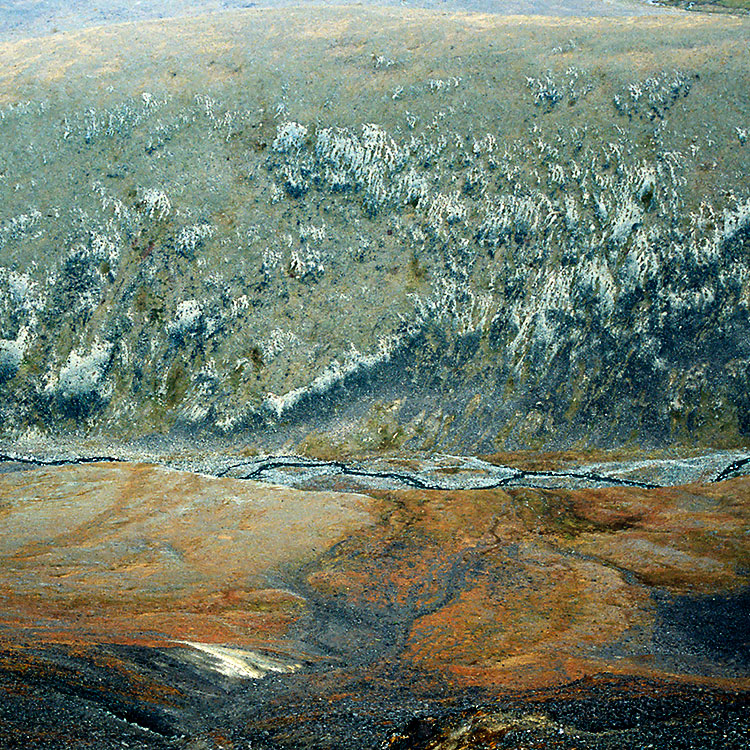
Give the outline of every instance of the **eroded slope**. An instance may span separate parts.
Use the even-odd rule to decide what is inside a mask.
[[[144,23],[3,46],[0,196],[0,367],[3,432],[9,440],[45,432],[132,438],[151,433],[223,435],[268,449],[301,444],[318,449],[447,448],[474,452],[521,446],[654,444],[744,445],[748,434],[748,240],[750,229],[747,23],[737,19],[523,20],[413,12],[328,9],[319,13],[258,11],[166,25]]]

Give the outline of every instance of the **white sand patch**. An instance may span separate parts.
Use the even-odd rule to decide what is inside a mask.
[[[212,644],[188,641],[178,642],[194,649],[209,657],[201,660],[202,665],[214,671],[229,677],[244,679],[260,679],[270,672],[283,673],[290,673],[298,671],[302,665],[294,662],[269,657],[254,651]]]

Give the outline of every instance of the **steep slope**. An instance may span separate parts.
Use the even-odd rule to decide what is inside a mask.
[[[491,450],[521,446],[746,445],[750,431],[750,190],[749,25],[743,20],[675,16],[632,20],[520,19],[386,10],[327,9],[311,11],[247,11],[173,23],[112,27],[0,47],[0,417],[6,442],[43,434],[126,440],[153,433],[229,440],[269,450],[279,446]]]

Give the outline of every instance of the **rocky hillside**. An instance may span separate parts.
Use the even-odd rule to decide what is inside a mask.
[[[248,11],[174,23],[113,27],[0,46],[0,419],[5,443],[62,435],[124,441],[151,434],[230,441],[268,451],[286,445],[310,453],[435,448],[478,452],[520,447],[656,445],[744,446],[750,435],[750,65],[747,20],[674,15],[630,20],[527,20],[408,11],[327,9],[311,11]]]

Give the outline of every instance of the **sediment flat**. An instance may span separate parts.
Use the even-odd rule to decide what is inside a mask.
[[[553,710],[571,684],[578,686],[563,702],[599,701],[613,711],[612,737],[622,741],[670,730],[665,726],[620,727],[622,701],[671,700],[691,725],[697,691],[707,691],[714,730],[725,729],[721,711],[748,699],[748,478],[651,490],[629,487],[569,490],[521,488],[462,491],[378,490],[368,495],[302,491],[227,478],[221,479],[138,464],[100,464],[37,469],[0,476],[3,533],[0,570],[2,671],[4,689],[3,740],[34,731],[40,719],[30,692],[36,685],[63,713],[59,723],[36,739],[43,748],[101,733],[102,747],[139,734],[127,717],[165,738],[184,734],[195,738],[207,712],[221,716],[221,731],[234,742],[266,739],[271,747],[333,747],[355,725],[365,748],[407,730],[406,707],[420,701],[431,713],[436,735],[455,721],[471,696],[488,713],[506,716],[541,737],[558,728]],[[71,716],[85,709],[87,727],[77,727]],[[362,707],[360,719],[347,718],[351,701]],[[104,686],[92,693],[93,677]],[[693,727],[696,743],[705,730]],[[576,722],[564,727],[572,738]],[[534,707],[518,708],[533,697]]]

